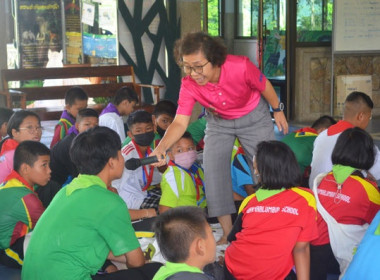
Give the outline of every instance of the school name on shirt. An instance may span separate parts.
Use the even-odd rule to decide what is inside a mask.
[[[335,198],[339,200],[343,201],[347,203],[350,203],[350,196],[344,194],[331,191],[324,190],[322,189],[318,189],[318,194],[323,196]]]
[[[299,216],[298,212],[298,208],[296,208],[288,206],[281,207],[275,206],[254,206],[256,207],[252,207],[248,208],[246,212],[247,214],[255,212],[256,213],[276,213],[280,212]]]

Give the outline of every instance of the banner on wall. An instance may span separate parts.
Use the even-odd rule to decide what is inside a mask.
[[[83,54],[94,57],[113,58],[117,58],[116,41],[116,35],[99,35],[87,33],[83,33]]]

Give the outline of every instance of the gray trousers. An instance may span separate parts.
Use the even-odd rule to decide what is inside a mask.
[[[238,119],[228,120],[217,117],[209,113],[206,115],[207,123],[205,139],[204,138],[205,146],[203,160],[205,171],[205,189],[209,216],[214,217],[231,214],[236,212],[233,198],[231,172],[231,155],[235,138],[239,139],[245,152],[248,163],[252,170],[252,159],[255,154],[257,144],[262,141],[274,139],[274,129],[267,102],[262,97],[257,107],[250,113]]]

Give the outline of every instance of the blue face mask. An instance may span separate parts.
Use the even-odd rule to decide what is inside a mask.
[[[155,136],[153,131],[149,132],[143,133],[142,134],[138,134],[134,135],[134,141],[140,146],[149,146],[152,142]]]

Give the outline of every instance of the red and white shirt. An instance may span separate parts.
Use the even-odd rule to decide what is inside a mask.
[[[294,264],[292,250],[297,242],[307,242],[314,239],[318,236],[316,220],[316,202],[312,193],[309,189],[301,188],[291,188],[274,195],[259,202],[255,194],[246,199],[250,199],[243,211],[242,224],[242,230],[236,234],[236,240],[231,242],[230,246],[226,249],[225,260],[228,269],[236,279],[266,279],[283,279],[288,275]]]
[[[362,225],[367,223],[369,224],[380,209],[380,193],[375,182],[359,177],[361,176],[353,175],[349,176],[342,185],[340,193],[337,190],[337,184],[331,171],[321,182],[317,191],[318,197],[322,205],[331,216],[339,223],[343,224]],[[314,245],[322,245],[330,243],[327,225],[320,214],[318,213],[317,223],[318,227],[319,237],[311,242]]]
[[[354,127],[352,124],[346,121],[342,120],[320,133],[314,142],[313,155],[311,165],[311,172],[309,180],[309,186],[313,186],[314,180],[319,174],[329,172],[332,170],[332,165],[331,156],[337,140],[341,133],[347,129]],[[380,180],[380,152],[377,146],[375,146],[375,150],[376,156],[374,164],[369,171],[377,179],[375,180]]]

